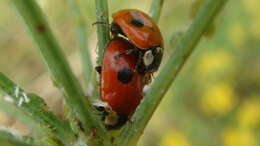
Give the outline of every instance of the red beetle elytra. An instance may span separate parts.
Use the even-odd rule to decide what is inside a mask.
[[[113,21],[111,25],[111,31],[113,38],[108,44],[105,50],[103,61],[100,67],[96,68],[101,75],[100,78],[100,84],[101,100],[108,105],[94,104],[97,109],[103,111],[103,118],[106,128],[111,129],[120,128],[131,116],[140,102],[143,96],[142,91],[145,85],[151,81],[151,74],[157,71],[162,59],[163,53],[163,39],[159,29],[155,22],[146,14],[138,10],[132,9],[126,9],[116,12],[113,16]]]
[[[117,12],[113,14],[113,21],[111,27],[111,31],[114,36],[122,35],[128,38],[131,43],[141,52],[140,55],[137,70],[142,73],[151,73],[155,72],[158,68],[161,62],[163,53],[163,39],[160,31],[158,27],[154,21],[146,14],[139,10],[133,9],[125,9]]]
[[[111,110],[107,111],[108,107],[105,107],[106,111],[106,117],[104,118],[105,122],[105,126],[109,129],[114,129],[123,125],[129,118],[133,113],[143,97],[142,92],[144,85],[143,75],[136,71],[136,67],[138,60],[138,56],[139,58],[138,52],[135,52],[128,54],[121,55],[125,52],[134,48],[135,47],[123,38],[116,37],[110,41],[105,50],[103,61],[101,68],[101,77],[100,81],[101,91],[101,100],[107,103]]]

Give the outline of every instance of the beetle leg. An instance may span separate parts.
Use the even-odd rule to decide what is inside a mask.
[[[111,27],[111,25],[105,22],[99,21],[92,23],[92,26],[97,25],[102,25],[106,26]]]
[[[126,50],[126,51],[115,56],[117,58],[127,55],[137,52],[139,51],[136,49],[130,49]]]
[[[95,69],[99,74],[101,74],[102,68],[101,66],[96,66]]]

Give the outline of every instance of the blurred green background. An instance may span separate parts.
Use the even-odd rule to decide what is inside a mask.
[[[260,146],[260,29],[260,0],[230,0],[224,9],[216,20],[216,33],[211,37],[204,37],[201,41],[160,105],[142,136],[139,146]],[[36,93],[45,99],[48,104],[58,115],[62,117],[62,100],[61,95],[52,83],[50,77],[37,49],[31,38],[17,14],[8,2],[2,0],[0,7],[0,53],[0,71],[7,75],[28,91]],[[37,0],[46,14],[53,30],[65,52],[75,73],[83,84],[78,44],[75,35],[75,20],[68,5],[66,0]],[[170,41],[175,31],[185,30],[191,22],[190,11],[192,6],[193,0],[165,0],[159,25],[164,37],[165,45],[165,54],[163,62],[166,62],[170,52],[174,52],[173,48],[174,44]],[[77,0],[79,3],[87,23],[86,27],[88,31],[88,41],[90,45],[93,63],[95,59],[97,45],[95,28],[91,24],[95,22],[95,9],[94,0],[89,1],[85,0]],[[151,0],[112,0],[107,2],[109,3],[109,12],[112,13],[120,9],[129,8],[135,8],[147,12],[150,6]],[[0,126],[5,126],[16,129],[24,134],[30,134],[30,130],[4,113],[0,112]]]

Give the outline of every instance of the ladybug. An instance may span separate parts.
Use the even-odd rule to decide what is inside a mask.
[[[113,36],[121,36],[125,37],[136,47],[135,51],[136,50],[140,51],[140,55],[138,64],[137,65],[137,70],[141,73],[152,73],[158,70],[160,64],[162,59],[163,53],[163,39],[160,31],[158,27],[151,17],[150,17],[142,11],[134,9],[125,9],[117,12],[112,15],[113,19],[113,21],[111,25],[111,32]]]
[[[103,61],[100,67],[95,68],[101,73],[100,78],[100,86],[101,100],[103,103],[107,103],[107,105],[101,105],[96,104],[97,109],[105,112],[103,119],[105,124],[108,129],[113,129],[120,128],[128,120],[135,110],[143,96],[142,91],[145,84],[143,78],[144,80],[144,75],[136,71],[136,66],[138,62],[139,55],[137,51],[129,54],[123,54],[126,52],[134,48],[134,46],[128,41],[123,38],[115,37],[108,44],[105,50]]]

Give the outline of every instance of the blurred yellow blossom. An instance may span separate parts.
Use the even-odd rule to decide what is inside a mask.
[[[241,130],[231,129],[226,129],[223,133],[223,141],[225,146],[256,146],[256,140],[253,133],[250,131]]]
[[[254,19],[253,20],[251,24],[250,30],[252,35],[255,39],[260,39],[260,17],[259,16]]]
[[[235,24],[231,26],[228,30],[229,30],[228,33],[228,37],[232,44],[237,47],[241,46],[244,42],[246,37],[246,32],[244,31],[246,31],[244,27],[239,23],[235,23]]]
[[[243,0],[244,6],[246,7],[247,11],[251,13],[252,14],[258,15],[257,14],[259,13],[260,5],[260,1],[258,0]]]
[[[206,53],[199,58],[198,63],[197,71],[201,74],[202,73],[209,74],[207,73],[215,72],[219,70],[224,69],[228,67],[231,67],[234,62],[232,56],[225,51],[220,51],[225,49],[218,49],[219,51],[217,51]]]
[[[254,98],[250,100],[245,101],[245,102],[240,109],[238,115],[238,120],[240,124],[241,127],[246,128],[253,128],[259,124],[260,122],[260,98],[258,97],[259,98]]]
[[[204,93],[201,99],[201,106],[202,110],[208,114],[223,114],[230,111],[234,106],[236,102],[236,100],[235,95],[234,95],[232,86],[226,83],[223,83],[222,82],[212,85],[209,87],[207,89]]]
[[[191,146],[188,141],[186,137],[182,133],[174,131],[171,131],[167,133],[163,138],[159,146]]]

